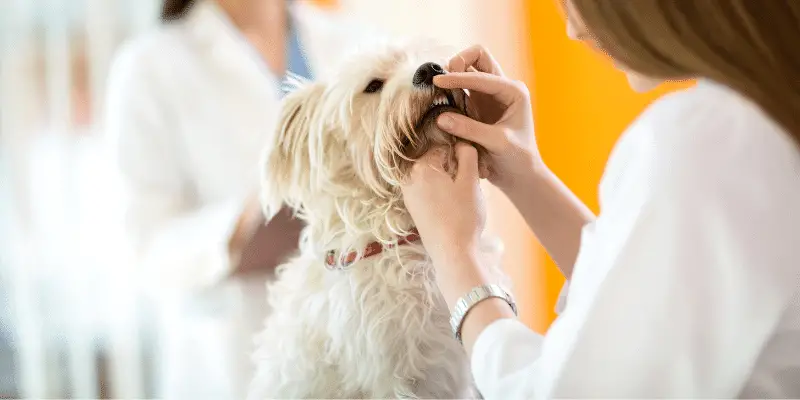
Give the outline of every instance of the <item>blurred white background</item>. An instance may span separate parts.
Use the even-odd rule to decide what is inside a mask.
[[[121,239],[122,214],[112,164],[106,151],[101,120],[105,82],[110,63],[119,44],[157,24],[160,0],[3,0],[0,7],[0,222],[0,398],[127,398],[158,397],[158,328],[152,307],[141,294],[142,286]],[[340,0],[339,9],[357,21],[379,25],[390,34],[430,36],[459,48],[478,42],[489,44],[511,74],[523,62],[509,38],[518,37],[513,16],[519,1],[490,2],[481,0]],[[493,217],[506,227],[507,245],[513,258],[523,257],[527,244],[515,246],[512,240],[529,240],[527,235],[502,222],[516,217],[495,213]]]
[[[106,72],[116,47],[126,38],[146,29],[156,21],[158,1],[74,0],[4,0],[0,20],[2,50],[0,61],[0,160],[2,167],[2,244],[0,268],[2,334],[0,341],[0,397],[55,398],[143,397],[150,395],[155,370],[145,363],[157,352],[154,331],[148,328],[146,306],[139,301],[137,285],[120,238],[121,228],[116,189],[98,118],[102,104]]]

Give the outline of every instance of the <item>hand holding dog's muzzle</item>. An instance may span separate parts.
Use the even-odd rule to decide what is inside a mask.
[[[478,144],[488,152],[488,180],[506,192],[519,183],[519,178],[527,176],[543,164],[535,141],[531,101],[529,93],[525,84],[505,77],[496,62],[484,48],[469,48],[452,59],[449,65],[455,72],[434,77],[434,85],[446,89],[464,89],[469,91],[468,101],[476,111],[476,119],[454,113],[443,113],[437,120],[438,126],[444,131],[465,140]]]

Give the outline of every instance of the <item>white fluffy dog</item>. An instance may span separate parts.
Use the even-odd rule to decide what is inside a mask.
[[[433,267],[422,245],[413,234],[413,223],[403,203],[399,186],[417,158],[432,147],[443,146],[452,156],[455,138],[436,129],[435,117],[445,111],[468,113],[466,92],[445,90],[432,86],[433,76],[444,72],[438,63],[445,60],[441,51],[412,45],[394,45],[349,57],[332,79],[296,83],[296,88],[284,98],[279,128],[265,154],[262,199],[268,217],[286,203],[307,223],[300,242],[300,254],[278,268],[276,281],[269,286],[270,313],[255,356],[257,370],[248,398],[472,398],[476,396],[466,354],[450,329],[448,309],[435,284]],[[493,266],[500,261],[497,241],[486,238],[486,262]],[[496,269],[498,281],[505,275]]]

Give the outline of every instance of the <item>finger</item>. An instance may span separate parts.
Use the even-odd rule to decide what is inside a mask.
[[[448,63],[448,70],[452,72],[467,72],[471,67],[479,71],[501,76],[504,75],[499,64],[489,52],[482,45],[475,45],[456,54]]]
[[[424,177],[436,172],[442,170],[446,159],[446,153],[439,146],[430,150],[417,159],[417,160],[412,167],[411,174],[411,182],[421,179],[425,179]]]
[[[448,156],[447,151],[441,146],[437,146],[432,148],[421,157],[429,164],[436,167],[441,167],[445,162]]]
[[[481,72],[465,72],[461,73],[452,73],[434,76],[434,84],[440,88],[449,89],[466,89],[471,91],[478,92],[492,96],[499,102],[507,106],[512,104],[524,96],[524,92],[519,83],[503,77]]]
[[[457,142],[455,150],[458,163],[458,169],[456,175],[456,180],[478,180],[480,173],[478,163],[478,154],[476,148],[471,144],[463,142]]]
[[[488,163],[483,159],[479,158],[479,177],[482,179],[487,179],[490,177],[491,173]]]
[[[437,126],[446,132],[465,140],[479,144],[489,151],[494,152],[499,151],[504,134],[501,128],[493,125],[485,124],[481,122],[460,114],[448,112],[439,116],[437,120]]]

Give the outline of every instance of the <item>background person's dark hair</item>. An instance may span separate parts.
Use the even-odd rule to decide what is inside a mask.
[[[188,12],[194,4],[196,0],[164,0],[161,12],[161,21],[166,22],[173,21],[182,19]]]

